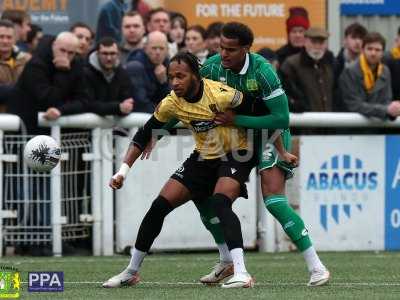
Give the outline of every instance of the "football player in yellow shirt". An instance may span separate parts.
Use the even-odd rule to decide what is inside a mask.
[[[164,186],[143,219],[139,229],[136,242],[132,252],[131,261],[126,269],[104,283],[103,287],[119,287],[125,285],[134,285],[140,281],[138,271],[143,260],[155,239],[161,231],[164,219],[172,210],[190,200],[197,201],[210,201],[213,205],[233,260],[234,276],[221,286],[225,288],[245,288],[254,286],[254,280],[246,270],[243,253],[243,242],[240,221],[232,209],[232,202],[239,196],[247,197],[245,184],[251,170],[255,165],[256,160],[249,149],[245,130],[234,126],[219,126],[213,121],[217,113],[232,109],[239,109],[243,102],[243,94],[238,91],[219,82],[201,78],[197,58],[189,53],[181,53],[172,58],[168,69],[169,81],[173,90],[167,97],[162,100],[151,118],[135,135],[120,169],[112,178],[110,182],[111,188],[118,189],[122,187],[128,171],[143,151],[152,138],[153,130],[161,129],[165,124],[173,119],[181,121],[192,133],[196,143],[195,150],[183,164],[171,177]]]

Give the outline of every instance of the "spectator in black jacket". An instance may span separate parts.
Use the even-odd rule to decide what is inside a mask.
[[[87,97],[85,91],[85,84],[82,77],[83,71],[83,67],[79,60],[75,59],[78,46],[78,40],[71,32],[62,32],[57,37],[49,36],[43,37],[31,60],[27,64],[16,85],[14,100],[9,103],[10,112],[19,115],[22,119],[29,133],[35,134],[48,132],[47,130],[38,128],[37,117],[38,112],[45,111],[45,117],[50,120],[54,120],[62,115],[67,114],[81,113],[85,111]]]
[[[89,55],[89,65],[85,70],[85,74],[89,99],[88,107],[90,111],[100,115],[125,115],[130,113],[133,109],[133,100],[131,96],[131,86],[129,77],[127,73],[122,67],[119,60],[119,51],[117,41],[111,37],[103,37],[96,46],[96,51]]]
[[[168,52],[168,43],[167,36],[163,33],[159,31],[155,31],[148,34],[143,50],[139,49],[132,53],[128,58],[128,63],[126,68],[128,72],[135,91],[135,111],[152,113],[157,104],[170,92],[170,89],[167,78]]]

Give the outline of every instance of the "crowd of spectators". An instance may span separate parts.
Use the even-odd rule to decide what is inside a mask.
[[[0,112],[9,112],[19,115],[30,133],[41,132],[37,125],[37,112],[44,111],[46,118],[53,120],[63,115],[90,111],[102,115],[126,115],[132,112],[153,112],[158,103],[170,92],[167,77],[168,60],[179,51],[188,51],[196,55],[201,63],[218,52],[221,30],[224,24],[220,22],[211,23],[207,28],[200,25],[189,24],[185,16],[177,12],[170,12],[163,8],[151,8],[143,1],[132,1],[130,9],[122,0],[110,0],[101,7],[96,30],[83,22],[74,23],[68,31],[52,36],[44,34],[41,27],[31,23],[29,14],[21,10],[7,10],[2,13],[0,23]],[[286,22],[288,43],[275,51],[268,48],[259,49],[258,53],[267,59],[276,69],[288,96],[290,111],[298,113],[307,112],[354,112],[384,120],[393,120],[400,115],[400,86],[396,81],[400,74],[400,28],[393,48],[385,52],[386,40],[380,33],[367,31],[360,23],[354,23],[345,28],[343,47],[336,56],[328,49],[329,31],[311,25],[306,9],[299,7],[291,7]]]

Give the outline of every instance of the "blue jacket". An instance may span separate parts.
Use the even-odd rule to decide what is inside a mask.
[[[103,5],[100,10],[97,26],[96,41],[97,42],[103,37],[110,36],[116,39],[119,44],[122,40],[122,35],[121,31],[122,19],[126,9],[126,5],[125,5],[123,0],[111,0]]]
[[[135,102],[135,112],[142,112],[153,113],[156,106],[171,90],[168,83],[160,83],[157,79],[154,72],[155,68],[155,65],[151,63],[148,57],[142,49],[137,49],[128,56],[126,69],[130,77],[133,88],[133,95]],[[162,64],[167,67],[168,63],[167,58]]]

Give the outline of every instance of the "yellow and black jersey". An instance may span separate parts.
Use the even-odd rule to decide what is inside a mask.
[[[243,102],[243,94],[236,90],[221,83],[207,79],[203,79],[204,87],[203,94],[200,100],[194,103],[188,102],[183,98],[176,95],[173,91],[165,98],[161,101],[153,116],[159,121],[165,123],[174,118],[182,122],[188,128],[192,131],[196,144],[196,149],[204,159],[212,159],[220,157],[233,150],[238,149],[247,149],[247,144],[246,133],[244,129],[233,126],[219,126],[213,122],[217,112],[223,112],[228,109],[237,107]]]

